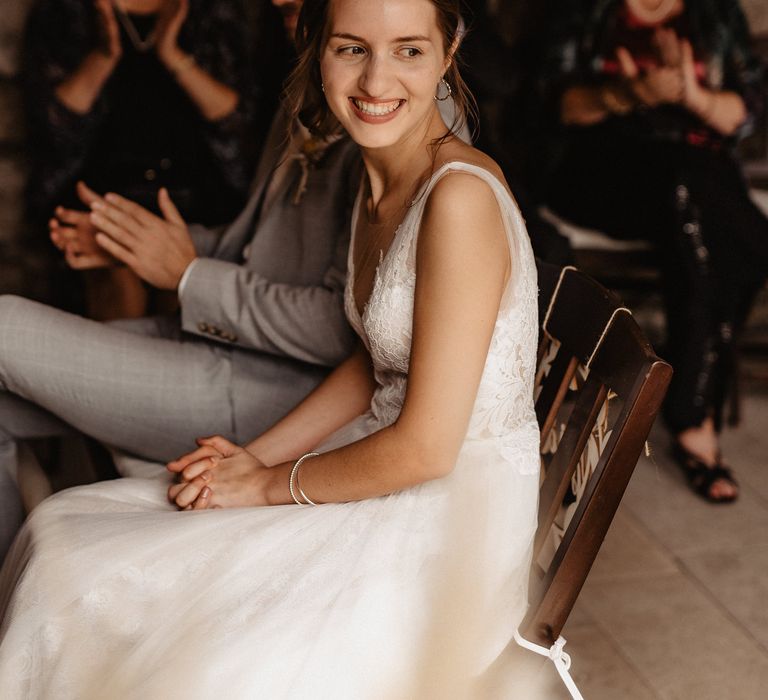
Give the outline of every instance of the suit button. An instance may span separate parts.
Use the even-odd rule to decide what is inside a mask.
[[[220,328],[214,327],[209,328],[209,332],[213,335],[218,337],[222,337],[223,332]]]
[[[210,332],[210,329],[207,323],[203,322],[199,322],[197,325],[198,330],[202,333],[206,333]]]

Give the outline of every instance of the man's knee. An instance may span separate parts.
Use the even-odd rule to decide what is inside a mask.
[[[12,295],[1,295],[0,300],[0,390],[8,388],[9,374],[13,373],[13,363],[24,358],[32,349],[29,337],[29,331],[39,325],[36,320],[39,316],[39,310],[43,305],[24,298]]]
[[[22,316],[25,310],[30,305],[37,305],[37,303],[19,296],[10,294],[0,295],[0,319],[11,321],[16,318]]]
[[[35,321],[33,319],[39,316],[39,311],[46,307],[38,302],[14,295],[0,295],[0,336],[0,352],[5,352],[20,349],[21,342],[19,337],[25,328],[29,328]]]

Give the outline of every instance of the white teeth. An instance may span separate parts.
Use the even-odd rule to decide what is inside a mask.
[[[353,98],[353,102],[359,110],[366,114],[376,116],[383,116],[392,112],[400,106],[401,102],[400,100],[386,103],[369,103]]]

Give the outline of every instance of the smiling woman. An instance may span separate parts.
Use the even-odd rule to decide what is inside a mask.
[[[489,698],[481,689],[483,674],[505,648],[524,612],[539,484],[539,438],[532,387],[538,326],[536,272],[524,223],[495,162],[453,136],[436,109],[444,79],[461,96],[456,61],[461,26],[457,3],[425,0],[307,0],[297,26],[303,49],[292,85],[295,112],[309,115],[309,125],[322,136],[344,128],[360,146],[367,170],[355,206],[345,294],[346,316],[360,338],[359,349],[290,414],[243,448],[220,437],[200,439],[198,449],[167,465],[178,478],[167,490],[176,510],[164,502],[165,486],[153,480],[126,480],[71,490],[44,503],[31,517],[6,571],[7,608],[0,654],[0,684],[8,698],[90,697],[140,698],[212,698],[224,687],[231,698],[382,700]]]
[[[287,87],[288,101],[301,110],[301,117],[313,133],[324,135],[335,132],[340,123],[325,94],[325,76],[321,74],[321,63],[327,66],[325,53],[332,52],[331,44],[336,44],[349,61],[355,61],[359,67],[371,48],[360,43],[361,37],[353,33],[341,36],[346,30],[341,26],[329,42],[328,24],[334,3],[326,0],[316,3],[307,3],[304,9],[304,21],[297,37],[299,49],[299,64]],[[399,58],[404,68],[410,64],[409,73],[422,72],[429,65],[440,73],[432,76],[433,82],[429,87],[429,98],[434,97],[440,80],[455,104],[455,121],[449,125],[451,132],[457,133],[466,125],[467,117],[474,116],[474,101],[460,73],[456,61],[448,60],[440,68],[434,64],[455,54],[464,31],[458,3],[449,1],[415,3],[412,8],[415,12],[434,13],[436,17],[430,17],[433,31],[424,34],[390,35],[392,58]],[[371,16],[360,18],[374,31],[371,36],[380,40],[384,35],[380,27],[371,27]],[[388,8],[388,16],[392,17],[396,8]],[[360,13],[361,9],[352,7],[352,11]]]

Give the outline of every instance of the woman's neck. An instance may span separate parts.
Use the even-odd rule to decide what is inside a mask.
[[[434,141],[444,136],[447,129],[436,107],[433,113],[425,124],[396,144],[382,148],[360,148],[370,184],[372,214],[376,211],[379,205],[388,194],[403,190],[412,194],[426,173],[430,172],[434,157]]]

